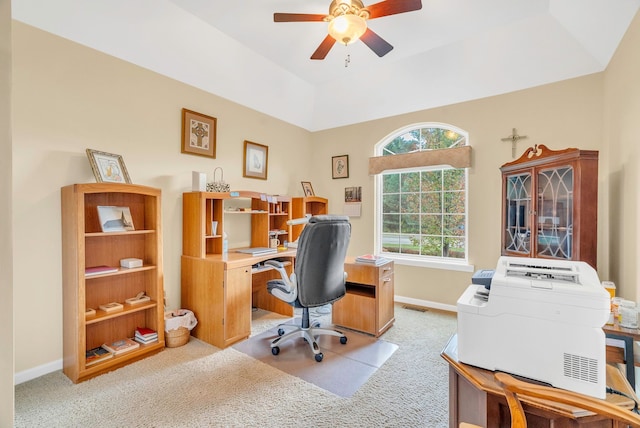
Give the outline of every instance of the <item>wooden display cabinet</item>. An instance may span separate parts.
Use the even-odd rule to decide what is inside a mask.
[[[75,184],[61,188],[62,216],[63,309],[63,372],[75,383],[120,367],[164,349],[164,329],[161,212],[161,193],[159,189],[131,184],[96,183],[92,184]],[[146,327],[158,331],[158,342],[146,345],[90,366],[85,365],[85,354],[88,350],[122,338],[133,338],[136,327]],[[118,232],[102,232],[97,211],[97,206],[122,206],[130,209],[135,230]],[[119,268],[116,272],[85,277],[85,268],[102,265]],[[135,268],[120,268],[120,260],[131,257],[141,259],[144,266]],[[126,299],[136,296],[139,292],[143,292],[152,299],[148,302],[131,305],[125,303]],[[98,306],[112,302],[123,304],[123,309],[115,312],[103,312]],[[85,311],[90,308],[96,311],[94,315],[85,315]]]
[[[328,200],[325,198],[314,196],[312,197],[298,197],[292,198],[292,219],[298,219],[303,218],[308,215],[314,216],[317,215],[324,215],[328,214]],[[304,224],[300,225],[292,225],[292,235],[291,237],[292,241],[297,240],[304,227]]]
[[[347,275],[347,292],[345,296],[333,304],[332,320],[334,324],[371,334],[377,337],[381,335],[392,326],[395,320],[394,315],[394,262],[390,261],[383,265],[377,266],[360,263],[356,263],[353,257],[348,257],[345,262],[345,271]]]
[[[596,269],[597,257],[597,226],[598,152],[572,148],[558,151],[549,150],[545,145],[537,145],[526,150],[520,158],[501,167],[502,177],[502,255],[584,261]]]

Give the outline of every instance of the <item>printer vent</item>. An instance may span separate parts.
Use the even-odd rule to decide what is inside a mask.
[[[597,384],[598,382],[598,363],[597,359],[585,357],[573,354],[564,353],[564,375],[570,378]]]

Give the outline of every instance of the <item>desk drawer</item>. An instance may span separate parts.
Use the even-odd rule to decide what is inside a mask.
[[[390,262],[384,265],[378,266],[367,265],[365,264],[349,263],[345,264],[345,272],[347,272],[347,281],[357,283],[371,285],[375,285],[379,284],[381,279],[389,275],[393,274],[394,263]]]
[[[335,302],[333,306],[332,317],[332,322],[337,325],[372,334],[376,334],[376,301],[373,287],[368,287],[358,286],[349,289],[346,295],[341,299]],[[371,292],[367,292],[366,288],[370,288]]]

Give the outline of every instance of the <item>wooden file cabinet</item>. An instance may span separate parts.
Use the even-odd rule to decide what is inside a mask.
[[[354,258],[347,258],[345,265],[345,272],[347,272],[347,295],[333,304],[332,322],[337,325],[371,334],[377,337],[381,335],[392,326],[395,320],[394,315],[394,265],[393,261],[380,266],[355,263]]]

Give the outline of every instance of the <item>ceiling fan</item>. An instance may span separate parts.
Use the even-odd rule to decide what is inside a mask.
[[[320,60],[324,59],[337,40],[346,46],[360,39],[374,52],[380,57],[385,55],[392,50],[393,46],[367,27],[366,20],[418,10],[422,8],[421,0],[387,0],[365,7],[361,0],[333,0],[330,5],[328,15],[318,14],[274,13],[274,22],[328,22],[328,34],[310,58],[314,60]]]

